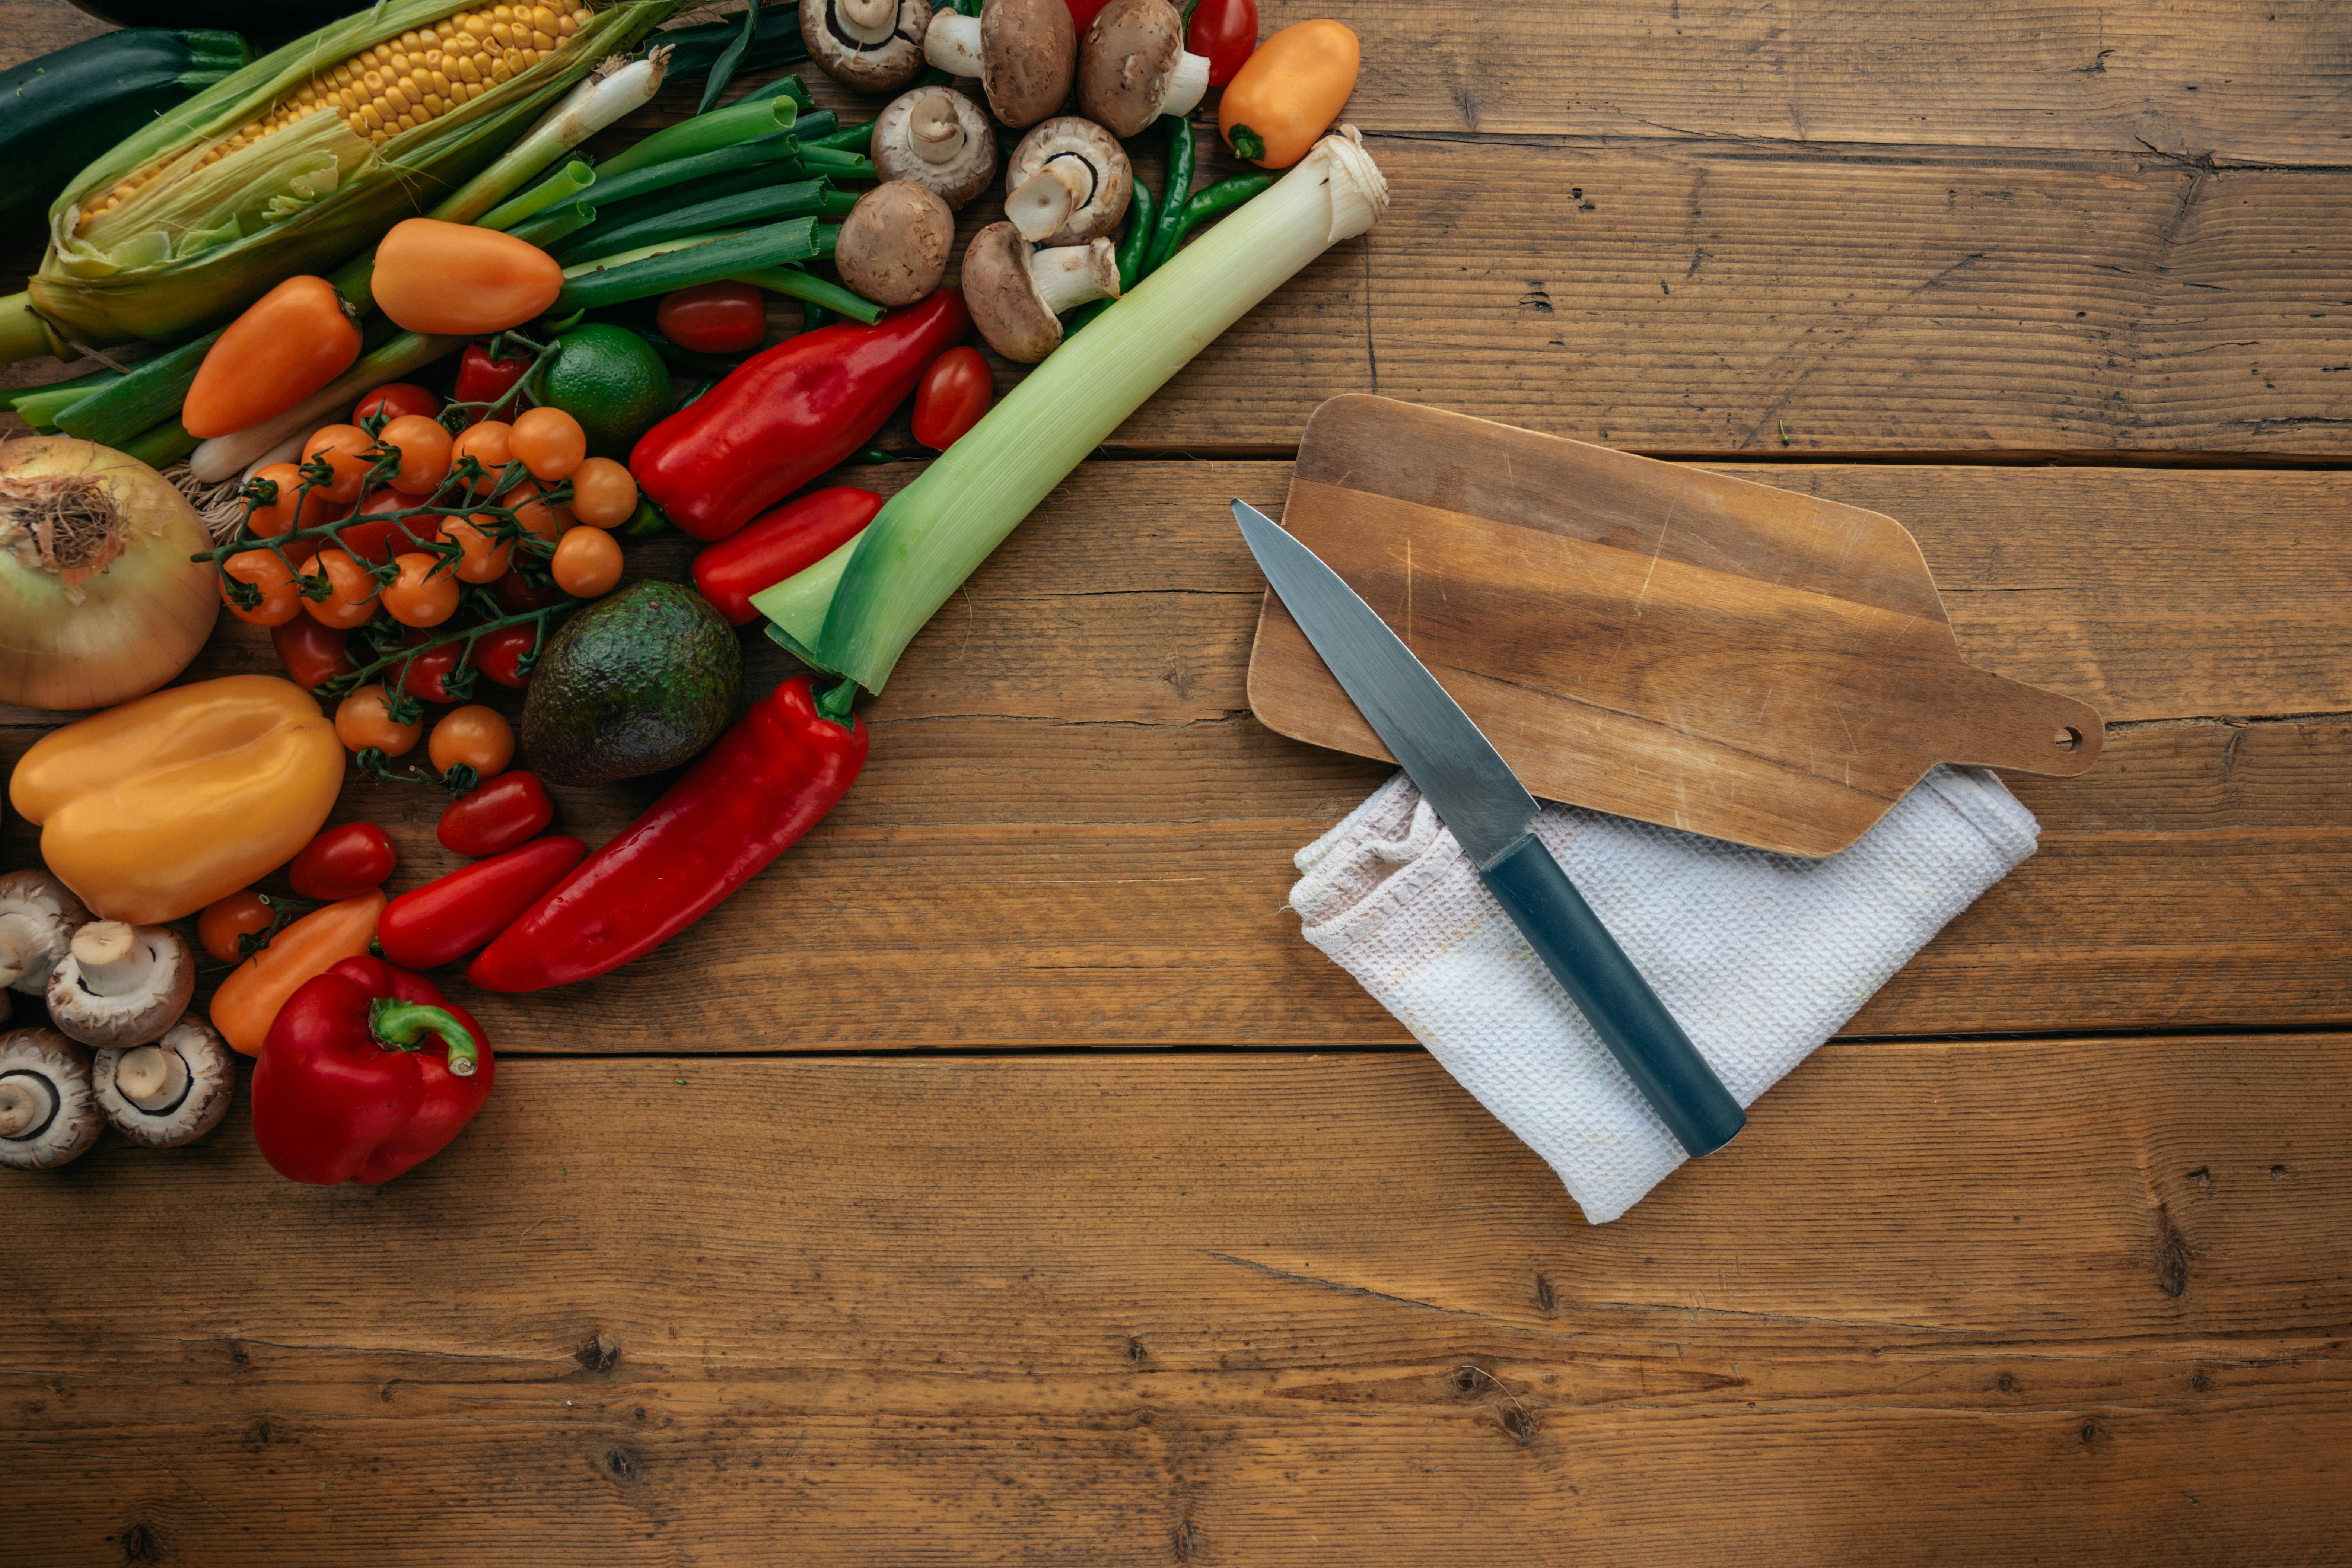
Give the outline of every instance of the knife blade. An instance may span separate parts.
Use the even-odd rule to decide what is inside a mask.
[[[1404,643],[1336,572],[1270,519],[1236,498],[1233,515],[1274,590],[1339,683],[1474,861],[1478,875],[1679,1143],[1696,1158],[1728,1142],[1744,1124],[1744,1111],[1531,829],[1538,806],[1482,731]]]

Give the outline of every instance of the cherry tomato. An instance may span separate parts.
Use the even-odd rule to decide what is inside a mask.
[[[379,595],[384,609],[404,625],[419,627],[437,626],[457,611],[461,591],[459,581],[438,556],[419,552],[401,554],[394,560],[400,572],[396,580],[382,585]]]
[[[350,823],[324,829],[299,852],[289,868],[289,879],[297,895],[326,903],[356,897],[383,884],[396,865],[394,847],[383,828],[371,823]]]
[[[429,545],[436,539],[442,518],[425,512],[396,520],[385,514],[414,510],[415,500],[387,487],[370,491],[352,515],[374,520],[351,523],[337,530],[341,540],[358,558],[375,563],[388,563],[396,554]]]
[[[301,610],[302,601],[292,573],[287,563],[268,549],[257,549],[239,552],[227,558],[223,567],[222,599],[237,617],[256,626],[274,627],[287,622]],[[258,604],[249,608],[236,604],[231,597],[226,579],[235,579],[260,589],[262,596]]]
[[[701,353],[729,354],[754,348],[766,337],[765,303],[761,291],[750,284],[718,282],[677,290],[665,297],[656,311],[656,325],[663,337],[680,347]]]
[[[538,500],[542,492],[539,485],[527,480],[498,498],[498,505],[514,510],[516,521],[528,532],[551,542],[559,539],[563,532],[574,526],[575,520],[568,509],[551,505]]]
[[[404,723],[394,722],[390,714],[388,694],[382,685],[371,685],[358,689],[341,700],[334,718],[338,739],[352,752],[373,749],[396,757],[409,752],[422,736],[422,719]]]
[[[299,616],[272,629],[273,645],[291,680],[310,691],[340,675],[357,668],[346,652],[347,632],[328,626],[310,615]]]
[[[519,614],[545,607],[562,601],[565,597],[561,590],[553,585],[541,586],[528,578],[518,569],[511,569],[489,586],[499,606],[509,614]]]
[[[236,963],[245,958],[237,939],[242,935],[259,935],[275,924],[275,913],[257,891],[248,889],[229,895],[205,907],[198,916],[199,942],[212,957],[224,963]]]
[[[460,697],[447,689],[446,681],[455,672],[461,655],[461,644],[450,643],[425,651],[389,667],[391,673],[397,677],[402,692],[423,700],[443,705],[458,701]]]
[[[302,479],[297,464],[274,462],[257,471],[252,478],[277,485],[277,499],[271,505],[253,507],[247,524],[257,537],[275,538],[296,528],[296,497],[301,494],[299,528],[318,527],[334,519],[341,509],[317,486],[302,494]],[[304,560],[318,548],[316,542],[303,540],[287,547],[289,554]]]
[[[992,375],[983,357],[969,345],[950,349],[931,363],[919,382],[914,404],[913,428],[916,440],[935,449],[944,449],[971,429],[987,413],[993,393]]]
[[[352,422],[357,426],[373,415],[382,411],[390,420],[411,416],[429,417],[436,415],[441,407],[441,401],[425,388],[406,383],[393,383],[379,387],[362,397],[355,407]]]
[[[473,482],[478,494],[496,489],[508,464],[515,459],[510,444],[514,427],[501,421],[487,420],[475,425],[455,439],[452,451],[452,467],[467,457],[474,458],[487,478]]]
[[[378,584],[368,569],[341,549],[323,550],[311,564],[311,573],[325,575],[330,587],[323,599],[304,598],[303,605],[309,615],[323,626],[347,631],[373,620],[378,612]]]
[[[512,761],[516,742],[511,727],[502,715],[484,704],[471,704],[457,708],[443,717],[434,728],[428,744],[428,754],[436,769],[446,773],[460,764],[472,768],[479,779],[489,780],[503,773]]]
[[[576,417],[559,408],[544,406],[530,409],[514,419],[509,443],[514,458],[523,462],[534,478],[546,484],[570,478],[586,458],[586,437]]]
[[[589,458],[572,475],[573,496],[571,510],[581,523],[602,529],[615,529],[634,518],[639,499],[638,487],[625,465],[604,458]]]
[[[530,672],[521,668],[521,662],[539,644],[540,627],[523,625],[500,628],[478,639],[474,648],[474,667],[484,676],[499,684],[512,688],[524,688],[530,681]]]
[[[462,404],[489,404],[504,396],[530,369],[534,362],[529,355],[492,361],[485,345],[479,342],[468,344],[461,358],[454,392],[454,401]]]
[[[529,771],[511,769],[453,801],[441,816],[436,835],[443,847],[457,854],[477,858],[497,854],[523,843],[551,825],[554,810],[539,778]]]
[[[448,433],[436,419],[412,415],[393,419],[379,436],[379,445],[400,452],[400,467],[388,482],[393,489],[411,497],[430,495],[447,475],[454,441]]]
[[[1259,22],[1256,0],[1200,0],[1187,30],[1186,48],[1189,53],[1206,57],[1210,62],[1208,81],[1213,86],[1223,86],[1230,81],[1256,47]]]
[[[619,580],[623,567],[623,553],[619,543],[606,531],[583,525],[569,529],[561,539],[549,566],[558,586],[572,597],[590,598],[607,593]]]
[[[348,505],[357,500],[375,460],[368,454],[373,449],[373,439],[355,425],[342,424],[324,426],[313,433],[304,446],[302,461],[307,464],[323,452],[332,466],[335,480],[323,491],[333,502]]]
[[[439,535],[441,540],[457,544],[465,552],[455,572],[463,582],[478,584],[491,583],[509,570],[514,542],[495,537],[502,521],[490,514],[483,513],[467,518],[444,518]]]

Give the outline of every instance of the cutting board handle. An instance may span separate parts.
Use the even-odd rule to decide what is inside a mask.
[[[2104,742],[2104,722],[2098,711],[2081,701],[1971,666],[1963,666],[1967,675],[1949,707],[1953,725],[1948,739],[1939,742],[1938,755],[1955,763],[1987,766],[2049,776],[2075,776],[2088,770],[2096,760]]]

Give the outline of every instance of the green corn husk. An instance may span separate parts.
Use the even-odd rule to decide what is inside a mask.
[[[246,126],[321,69],[466,8],[463,0],[379,0],[379,4],[291,43],[162,116],[79,174],[51,209],[51,247],[25,299],[0,302],[0,347],[22,351],[29,337],[21,319],[34,312],[58,332],[82,342],[179,342],[230,317],[287,277],[325,271],[370,247],[395,221],[424,212],[491,163],[578,79],[607,55],[625,54],[677,8],[677,0],[627,0],[600,12],[556,54],[507,83],[375,148],[323,111],[200,169],[205,150]],[[172,166],[78,235],[73,223],[82,202],[100,199],[120,182],[168,160]]]

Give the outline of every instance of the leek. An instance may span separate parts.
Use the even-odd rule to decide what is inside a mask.
[[[1068,473],[1198,352],[1334,243],[1366,232],[1387,205],[1386,184],[1352,127],[1341,126],[1266,192],[1247,203],[1112,306],[1081,336],[1068,340],[885,508],[860,535],[827,559],[752,597],[772,624],[772,636],[810,664],[879,692],[905,647],[960,584]]]

